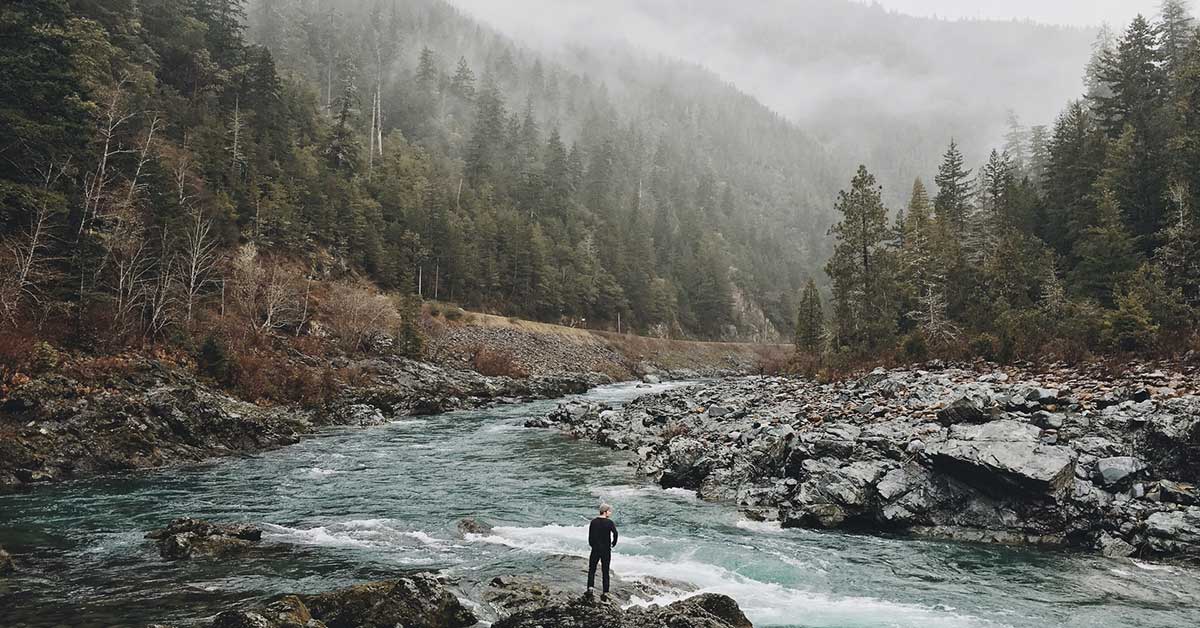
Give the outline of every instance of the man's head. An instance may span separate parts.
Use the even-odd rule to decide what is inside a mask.
[[[612,506],[606,503],[601,503],[599,510],[599,515],[602,517],[608,518],[611,514],[613,510]]]

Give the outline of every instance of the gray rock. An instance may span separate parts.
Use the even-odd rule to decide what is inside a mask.
[[[1009,496],[1015,494],[1056,494],[1066,488],[1074,477],[1075,453],[1067,447],[1040,444],[1040,430],[1034,426],[1009,420],[1001,420],[968,429],[952,429],[950,440],[928,446],[927,452],[933,456],[935,468],[960,479],[994,496]]]
[[[180,560],[201,557],[222,557],[245,552],[256,547],[262,536],[262,530],[249,524],[220,524],[189,518],[173,520],[166,528],[148,533],[146,538],[155,540],[161,556],[169,560]]]
[[[940,422],[944,425],[948,426],[960,423],[981,423],[991,420],[987,407],[987,400],[978,394],[967,394],[957,398],[946,407],[938,411],[937,415]]]
[[[1122,558],[1132,556],[1136,551],[1135,547],[1122,539],[1104,533],[1098,544],[1103,555],[1110,558]]]
[[[484,521],[472,517],[468,517],[460,520],[456,526],[459,533],[463,535],[471,534],[480,535],[490,534],[493,529],[492,525]]]
[[[1107,486],[1115,485],[1145,469],[1146,465],[1136,458],[1126,456],[1099,459],[1096,463],[1096,472],[1098,480]]]

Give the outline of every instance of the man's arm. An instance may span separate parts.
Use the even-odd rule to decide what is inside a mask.
[[[618,538],[618,533],[616,525],[610,521],[611,526],[612,540],[612,544],[611,542],[612,548],[616,546]]]

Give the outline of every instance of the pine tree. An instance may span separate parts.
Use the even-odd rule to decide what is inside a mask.
[[[334,103],[337,112],[333,129],[325,153],[332,167],[339,170],[356,171],[360,162],[362,147],[358,140],[354,127],[359,105],[357,90],[353,81],[348,79],[345,83],[341,94]]]
[[[1106,58],[1114,54],[1117,41],[1116,36],[1107,24],[1102,24],[1095,40],[1092,45],[1092,52],[1085,70],[1084,82],[1085,86],[1085,101],[1089,103],[1096,103],[1099,99],[1111,97],[1113,92],[1101,77],[1101,69]]]
[[[1195,21],[1190,14],[1187,0],[1163,0],[1160,10],[1160,20],[1159,31],[1161,44],[1160,53],[1167,79],[1173,82],[1186,62],[1186,59],[1195,39]]]
[[[797,319],[794,342],[797,352],[812,353],[819,352],[824,325],[824,315],[819,292],[814,280],[810,278],[807,282],[801,296]]]
[[[506,128],[507,114],[504,100],[496,84],[489,79],[485,81],[484,88],[479,92],[476,105],[476,117],[471,139],[467,149],[466,162],[467,179],[474,187],[479,185],[498,171],[507,133]]]
[[[1031,181],[1039,191],[1043,191],[1048,172],[1050,160],[1050,133],[1045,125],[1037,125],[1030,128],[1028,174]]]
[[[475,86],[476,78],[465,57],[461,57],[458,62],[458,66],[450,84],[451,90],[456,96],[466,102],[473,102],[476,90]]]
[[[955,141],[951,141],[935,180],[939,190],[935,198],[934,205],[937,215],[954,233],[961,235],[966,232],[969,210],[969,200],[971,195],[970,170],[964,168],[964,158]]]
[[[887,211],[882,202],[881,189],[864,166],[860,166],[849,190],[840,192],[835,209],[842,218],[829,232],[836,238],[834,253],[825,269],[833,284],[837,341],[842,346],[861,351],[875,351],[884,347],[894,336],[896,324],[893,299],[895,289],[891,255],[887,245],[893,234],[887,224]]]
[[[436,55],[432,49],[426,47],[420,52],[416,76],[416,81],[419,88],[423,91],[430,94],[436,92],[439,83],[440,71],[438,68]]]
[[[1155,253],[1156,262],[1164,272],[1168,285],[1179,292],[1184,303],[1190,308],[1200,308],[1200,222],[1195,215],[1187,195],[1183,190],[1179,190],[1176,196],[1177,209],[1162,238],[1163,244]]]
[[[1004,139],[1003,153],[1011,162],[1015,172],[1023,172],[1027,167],[1030,139],[1030,131],[1023,126],[1015,111],[1009,110],[1007,114],[1007,128]]]
[[[1075,256],[1079,261],[1069,275],[1069,282],[1078,295],[1095,299],[1108,307],[1115,303],[1114,292],[1138,266],[1140,262],[1133,238],[1122,220],[1116,196],[1110,191],[1102,191],[1098,218],[1095,225],[1087,229],[1075,247]]]
[[[1140,133],[1145,134],[1154,122],[1154,114],[1160,108],[1166,87],[1156,29],[1140,14],[1132,22],[1113,50],[1105,50],[1100,57],[1097,78],[1110,91],[1112,95],[1095,95],[1089,102],[1109,137],[1115,139],[1123,133],[1126,125],[1130,125]]]
[[[1046,212],[1044,228],[1037,234],[1062,255],[1071,255],[1075,244],[1087,228],[1094,224],[1096,213],[1095,187],[1104,165],[1105,141],[1089,110],[1080,102],[1073,102],[1056,122],[1049,150],[1048,174],[1044,186]]]
[[[946,277],[943,256],[946,252],[940,249],[939,224],[935,221],[926,189],[922,181],[918,178],[914,183],[912,194],[902,227],[903,233],[902,245],[899,250],[898,270],[904,298],[901,310],[910,324],[918,326],[926,339],[936,342],[949,341],[958,336],[958,328],[950,320],[947,314]]]
[[[223,68],[233,68],[240,64],[243,58],[244,45],[242,36],[245,20],[244,0],[189,0],[196,18],[206,26],[205,35],[208,50]]]

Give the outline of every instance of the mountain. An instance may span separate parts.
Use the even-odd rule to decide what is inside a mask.
[[[1065,103],[1080,93],[1083,71],[1098,33],[1093,29],[1047,26],[1025,21],[953,21],[904,15],[875,5],[845,0],[758,0],[747,5],[713,0],[689,0],[585,2],[566,0],[517,0],[501,4],[482,0],[453,0],[502,30],[550,51],[586,46],[598,49],[630,49],[696,63],[732,82],[821,142],[834,159],[832,166],[846,179],[861,162],[877,173],[893,206],[901,205],[914,177],[931,172],[949,140],[955,138],[972,164],[982,164],[991,148],[1003,142],[1010,110],[1029,124],[1050,124]]]

